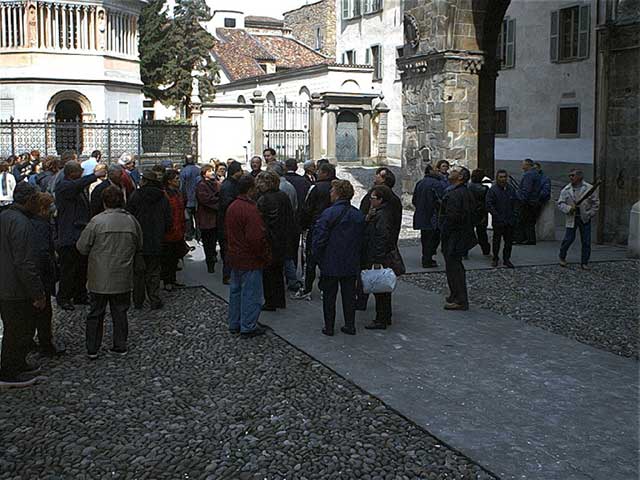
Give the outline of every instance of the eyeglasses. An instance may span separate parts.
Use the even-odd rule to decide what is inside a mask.
[[[569,178],[572,178],[576,176],[575,174],[569,174]]]
[[[380,197],[375,196],[371,196],[370,199],[373,200],[380,200]]]

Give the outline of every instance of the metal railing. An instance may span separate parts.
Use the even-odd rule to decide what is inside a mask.
[[[164,159],[181,160],[185,154],[198,155],[198,126],[187,124],[172,124],[164,122],[84,122],[78,121],[50,122],[18,121],[11,119],[7,121],[0,121],[0,157],[4,158],[37,149],[44,155],[59,155],[66,150],[75,150],[80,157],[88,157],[95,150],[101,150],[105,162],[114,162],[124,153],[136,154],[142,163],[146,161],[158,161]]]
[[[264,131],[265,145],[275,149],[280,159],[294,158],[300,162],[308,160],[310,155],[309,142],[309,103],[299,103],[289,102],[285,99],[280,103],[266,103],[264,107]]]

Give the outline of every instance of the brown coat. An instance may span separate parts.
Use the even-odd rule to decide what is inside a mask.
[[[215,180],[207,180],[203,179],[196,185],[196,197],[197,203],[196,218],[197,224],[199,229],[204,230],[215,229],[217,224],[217,218],[219,203],[219,192],[220,184]]]

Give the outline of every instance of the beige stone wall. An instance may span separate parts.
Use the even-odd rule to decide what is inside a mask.
[[[285,23],[285,27],[291,29],[293,37],[314,49],[316,45],[316,34],[317,28],[321,28],[323,41],[323,45],[319,52],[332,58],[336,59],[336,17],[335,2],[328,0],[322,0],[285,13],[284,17]]]

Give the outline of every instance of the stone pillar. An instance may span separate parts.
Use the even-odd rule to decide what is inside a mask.
[[[377,139],[378,149],[376,163],[380,165],[387,163],[388,130],[388,113],[391,109],[382,101],[375,107],[375,111],[378,117],[378,126]]]
[[[310,159],[317,160],[322,157],[322,112],[321,110],[323,102],[319,93],[313,93],[309,101],[310,107],[309,139],[310,149]]]
[[[199,72],[193,70],[192,75],[192,88],[190,100],[191,125],[198,125],[196,144],[198,146],[196,152],[192,152],[196,157],[196,162],[200,162],[200,153],[202,146],[202,104],[199,87]]]
[[[253,92],[251,100],[254,106],[253,113],[253,122],[252,143],[253,153],[257,155],[261,155],[264,149],[264,103],[265,99],[262,95],[261,91],[257,90]]]
[[[38,20],[37,5],[29,0],[26,5],[26,22],[27,26],[26,33],[26,47],[30,48],[34,48],[38,47]]]
[[[365,111],[362,115],[361,145],[360,150],[360,156],[364,165],[371,165],[371,143],[372,115],[370,111]]]
[[[336,163],[336,139],[337,117],[338,107],[333,105],[326,108],[327,116],[328,114],[327,129],[327,158],[331,163]]]

